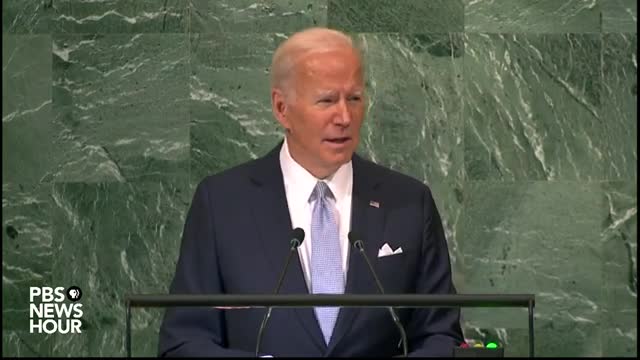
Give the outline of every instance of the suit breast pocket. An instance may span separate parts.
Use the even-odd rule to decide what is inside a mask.
[[[414,271],[411,270],[416,268],[410,264],[414,263],[411,256],[407,251],[402,253],[380,257],[376,259],[376,271],[386,293],[402,293],[409,290],[412,279],[416,277]]]

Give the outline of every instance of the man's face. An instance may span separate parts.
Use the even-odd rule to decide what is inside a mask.
[[[307,54],[297,60],[293,81],[294,94],[292,101],[286,101],[281,122],[289,130],[287,137],[292,157],[316,177],[323,178],[331,174],[339,167],[350,160],[359,142],[359,134],[365,111],[364,84],[362,67],[360,59],[355,51],[349,48],[342,48]]]

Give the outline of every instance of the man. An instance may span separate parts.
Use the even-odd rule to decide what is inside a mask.
[[[285,140],[264,157],[207,178],[198,185],[186,222],[176,274],[171,286],[171,293],[214,294],[267,294],[273,292],[288,253],[291,229],[298,227],[304,229],[306,236],[284,279],[280,294],[325,293],[352,293],[375,294],[379,292],[362,256],[350,248],[347,235],[351,230],[363,238],[367,253],[387,293],[454,294],[447,244],[439,215],[428,187],[416,180],[384,168],[354,155],[366,107],[363,66],[360,53],[345,34],[328,29],[312,28],[293,35],[278,48],[273,57],[271,92],[273,114],[285,130]],[[400,336],[387,309],[376,308],[325,308],[274,308],[261,344],[261,355],[305,357],[393,356],[401,354]],[[161,356],[253,356],[264,309],[230,310],[178,308],[167,310],[160,333],[159,352]],[[411,354],[419,356],[451,356],[453,347],[463,342],[458,309],[431,308],[411,309],[396,309],[406,330]]]

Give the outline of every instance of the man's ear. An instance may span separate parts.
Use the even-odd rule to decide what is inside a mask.
[[[276,88],[272,88],[271,94],[272,106],[272,111],[275,117],[278,121],[286,130],[290,129],[290,124],[287,114],[288,110],[286,101],[284,93],[280,89]]]

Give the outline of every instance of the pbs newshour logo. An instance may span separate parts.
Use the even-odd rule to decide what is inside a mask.
[[[82,292],[80,288],[76,286],[72,286],[65,289],[64,287],[30,287],[30,333],[44,333],[49,334],[58,333],[62,334],[77,333],[81,333],[82,319],[83,314],[82,305],[79,301],[82,296]]]

